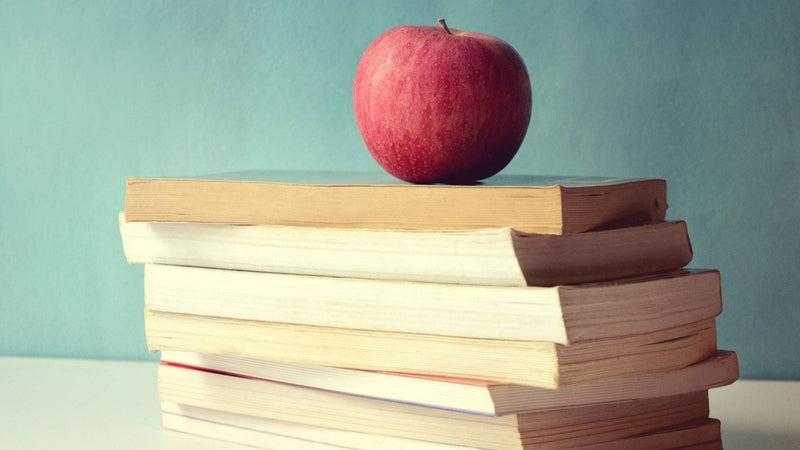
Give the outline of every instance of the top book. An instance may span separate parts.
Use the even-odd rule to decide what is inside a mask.
[[[128,222],[181,222],[357,228],[423,230],[448,230],[509,227],[521,232],[547,234],[566,234],[658,222],[664,220],[667,207],[665,181],[660,179],[640,179],[499,175],[473,185],[419,185],[402,182],[382,173],[310,172],[275,172],[250,171],[191,178],[128,178],[125,211]]]

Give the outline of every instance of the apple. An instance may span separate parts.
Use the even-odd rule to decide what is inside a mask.
[[[499,38],[484,34],[450,29],[442,18],[439,26],[401,26],[390,29],[379,36],[368,46],[361,59],[356,72],[353,96],[356,123],[367,148],[378,164],[395,177],[413,183],[469,183],[492,176],[507,166],[517,152],[526,134],[531,117],[532,99],[530,79],[524,61],[511,45]]]

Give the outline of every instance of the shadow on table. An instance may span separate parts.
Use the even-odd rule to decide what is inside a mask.
[[[722,438],[724,446],[726,450],[748,450],[759,449],[782,450],[797,450],[800,446],[800,436],[796,431],[795,433],[779,432],[772,433],[762,430],[726,429],[724,422],[722,424]]]

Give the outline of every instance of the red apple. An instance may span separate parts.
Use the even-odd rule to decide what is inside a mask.
[[[529,75],[521,57],[508,42],[488,35],[451,29],[440,19],[440,26],[399,26],[384,32],[368,46],[358,66],[354,84],[354,106],[357,125],[367,148],[378,163],[393,176],[412,183],[471,182],[490,177],[504,168],[516,154],[525,136],[531,117],[532,97]]]

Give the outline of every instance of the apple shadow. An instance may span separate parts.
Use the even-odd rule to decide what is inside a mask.
[[[446,186],[448,185],[457,186],[477,186],[484,185],[483,181],[468,180],[464,180],[452,179],[450,180],[446,180],[442,182],[434,184]]]

